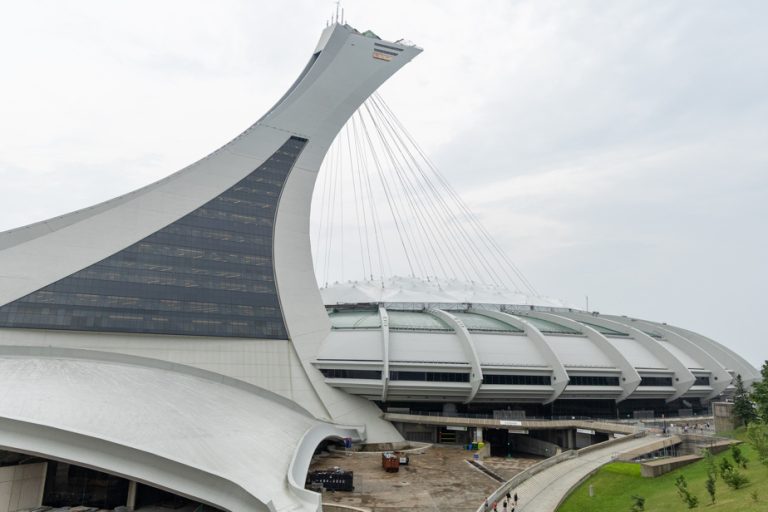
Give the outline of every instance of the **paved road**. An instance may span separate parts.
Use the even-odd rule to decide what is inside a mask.
[[[599,467],[611,461],[613,457],[619,453],[635,449],[658,442],[659,438],[653,435],[649,435],[641,438],[630,440],[587,453],[579,457],[562,462],[532,477],[519,486],[516,490],[519,497],[517,512],[554,512],[559,502],[580,479]]]

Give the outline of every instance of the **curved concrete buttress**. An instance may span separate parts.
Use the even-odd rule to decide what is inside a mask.
[[[731,375],[721,363],[700,346],[690,340],[682,335],[657,324],[640,320],[636,320],[633,324],[639,325],[662,336],[668,342],[680,350],[689,354],[700,363],[706,365],[705,369],[710,371],[712,378],[710,385],[713,390],[706,398],[708,400],[716,397],[723,393],[730,384],[732,380]],[[632,325],[623,319],[611,315],[611,319],[619,322],[625,325]]]
[[[332,25],[324,33],[318,46],[319,54],[296,86],[258,123],[289,133],[298,132],[310,140],[288,178],[281,196],[275,223],[274,258],[276,283],[287,328],[305,371],[333,420],[343,424],[365,423],[367,442],[399,441],[403,438],[391,424],[381,419],[381,412],[375,404],[366,399],[353,396],[327,385],[321,373],[312,366],[323,340],[330,333],[330,323],[316,283],[310,245],[309,228],[312,194],[320,165],[335,136],[358,107],[388,78],[422,51],[418,48],[366,37],[343,25]],[[396,50],[388,50],[398,54],[387,61],[374,58],[375,45],[383,43]]]
[[[761,376],[759,371],[742,357],[738,354],[721,344],[707,337],[692,331],[675,326],[665,324],[661,326],[668,330],[680,334],[690,341],[698,345],[728,369],[733,371],[734,375],[740,374],[746,386],[750,385],[754,382],[760,380]],[[655,325],[662,325],[657,322],[645,320],[645,322]]]
[[[566,369],[554,351],[543,333],[531,323],[519,318],[504,312],[494,310],[478,308],[472,308],[471,312],[492,318],[508,324],[522,330],[536,345],[542,355],[552,368],[552,375],[553,381],[552,386],[554,390],[553,394],[543,403],[546,404],[550,403],[557,399],[567,386],[569,379]]]
[[[266,496],[255,497],[231,482],[193,467],[185,466],[152,454],[100,439],[27,422],[0,417],[0,448],[86,467],[150,485],[227,511],[246,510],[276,512],[275,504]],[[302,509],[298,510],[320,510],[316,508]]]
[[[0,347],[0,387],[4,394],[0,404],[0,446],[86,466],[143,482],[228,510],[319,510],[320,499],[286,483],[286,476],[302,483],[318,441],[328,436],[361,439],[360,430],[321,422],[293,403],[270,392],[220,375],[156,360],[90,351],[35,347]]]
[[[635,327],[601,317],[602,316],[575,312],[564,314],[565,316],[611,329],[628,334],[654,354],[674,375],[673,387],[675,388],[675,393],[665,401],[670,402],[683,396],[695,383],[695,377],[689,369],[679,359],[656,340]]]
[[[472,401],[476,395],[482,383],[483,377],[480,361],[470,333],[462,321],[454,315],[439,309],[431,308],[426,311],[437,317],[445,322],[454,329],[456,334],[459,339],[471,369],[470,378],[470,383],[471,387],[470,392],[464,403],[468,403]]]
[[[595,329],[563,316],[555,314],[542,312],[523,312],[524,315],[533,317],[558,323],[578,331],[583,334],[603,351],[621,372],[621,380],[622,394],[616,399],[616,403],[622,401],[628,398],[640,384],[641,377],[632,365],[621,353],[617,348],[612,345],[608,339]]]

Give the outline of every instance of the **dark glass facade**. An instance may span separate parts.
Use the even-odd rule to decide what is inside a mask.
[[[390,380],[397,381],[418,381],[441,382],[469,382],[469,373],[435,372],[407,371],[390,371]]]
[[[291,170],[308,140],[291,136],[268,160],[235,185],[196,210],[116,254],[0,308],[0,327],[232,337],[288,339],[277,294],[273,266],[273,239],[276,210],[282,189]]]
[[[327,378],[348,379],[373,379],[380,380],[383,373],[379,370],[366,370],[344,369],[320,369],[321,373]]]
[[[569,385],[590,386],[620,386],[619,377],[609,376],[569,376]]]
[[[694,385],[699,386],[709,386],[710,384],[710,378],[707,376],[697,376],[695,380]]]
[[[668,387],[673,385],[672,377],[649,377],[643,376],[639,385],[640,387],[647,386],[664,386]]]
[[[551,385],[551,376],[535,375],[514,375],[492,374],[483,373],[483,383],[486,384],[513,385]]]

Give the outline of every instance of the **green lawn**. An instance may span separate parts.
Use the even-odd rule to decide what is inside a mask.
[[[738,490],[732,490],[718,477],[716,487],[716,503],[712,505],[705,488],[707,469],[704,460],[671,472],[656,478],[641,478],[639,464],[617,462],[606,465],[572,493],[558,510],[558,512],[628,512],[633,504],[632,495],[638,495],[646,498],[645,507],[646,512],[673,512],[689,510],[677,494],[674,480],[681,474],[685,475],[690,491],[699,498],[698,510],[709,512],[768,512],[768,468],[757,461],[756,453],[746,442],[739,446],[750,462],[747,470],[741,470],[750,480],[749,484]],[[714,457],[718,464],[723,457],[728,457],[733,462],[730,450]],[[593,486],[595,496],[590,498],[588,490],[589,484]],[[755,490],[758,494],[758,502],[754,501],[752,495]]]

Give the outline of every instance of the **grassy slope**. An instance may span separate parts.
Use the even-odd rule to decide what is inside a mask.
[[[750,479],[750,483],[738,490],[732,490],[718,477],[716,487],[716,503],[712,506],[704,485],[707,477],[705,461],[701,461],[671,472],[656,478],[641,478],[639,465],[628,463],[613,463],[605,466],[572,493],[557,512],[616,512],[629,511],[633,502],[631,495],[639,495],[646,498],[645,511],[650,512],[666,512],[687,511],[687,507],[676,493],[674,482],[678,475],[684,474],[691,492],[699,498],[699,506],[696,510],[711,512],[761,512],[768,511],[768,468],[758,463],[756,453],[748,443],[740,445],[742,451],[749,459],[748,470],[740,470]],[[729,450],[715,457],[717,463],[726,456],[733,462]],[[594,487],[595,496],[590,499],[588,489],[590,484]],[[753,491],[757,491],[759,501],[755,502],[751,495]]]

